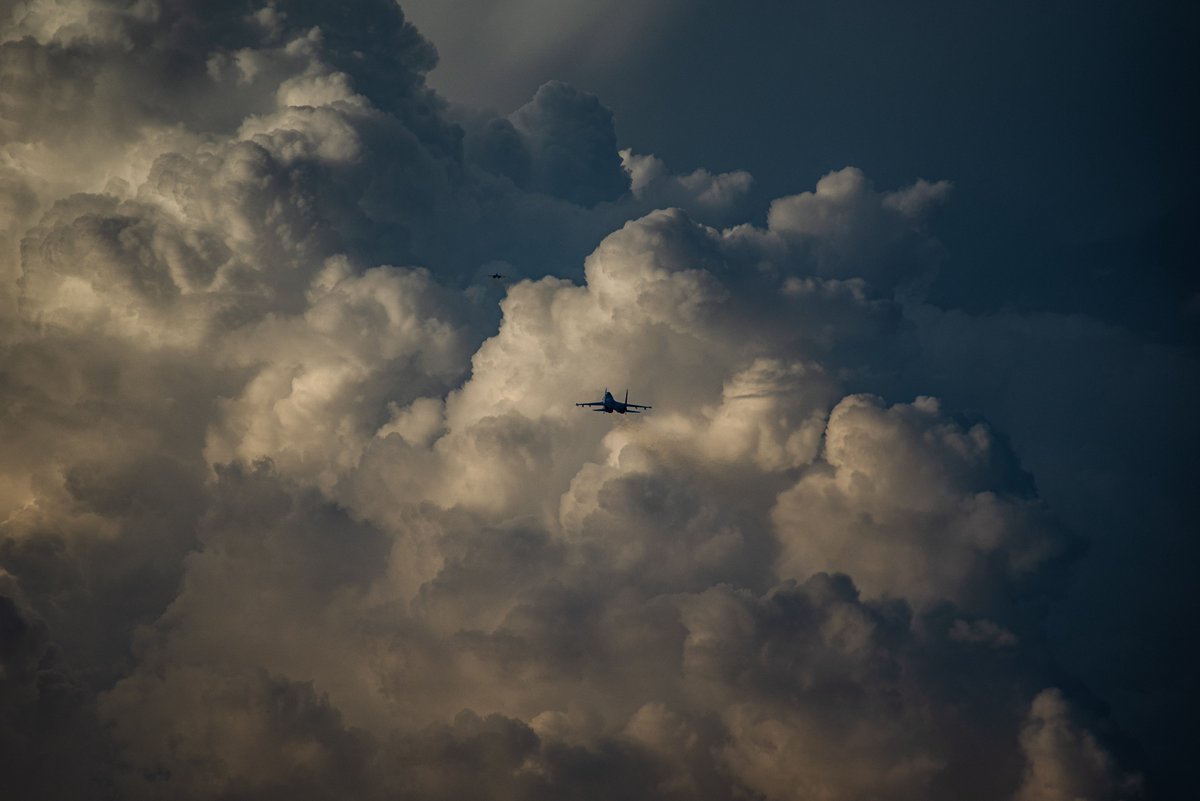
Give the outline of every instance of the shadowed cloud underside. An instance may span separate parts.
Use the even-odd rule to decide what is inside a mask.
[[[1010,398],[962,410],[934,396],[989,388],[979,354],[1019,337],[1105,348],[1159,376],[1188,358],[1086,318],[969,315],[928,305],[923,298],[947,260],[935,217],[956,199],[951,179],[879,188],[863,170],[846,166],[771,202],[757,224],[747,206],[754,180],[747,172],[672,172],[661,159],[619,145],[612,112],[592,93],[552,80],[509,115],[452,107],[424,84],[437,53],[393,3],[40,1],[3,5],[0,21],[0,438],[0,788],[16,797],[480,799],[1134,799],[1145,787],[1137,748],[1055,656],[1046,634],[1064,583],[1086,558],[1088,534],[1069,525],[1041,493],[1020,445],[1038,429],[1039,407]],[[619,385],[654,412],[636,417],[583,414],[573,404]]]

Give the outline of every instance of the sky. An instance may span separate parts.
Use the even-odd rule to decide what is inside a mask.
[[[6,797],[145,799],[986,799],[1029,801],[1183,798],[1191,794],[1196,705],[1193,583],[1200,292],[1196,248],[1195,11],[1178,4],[548,0],[277,0],[35,0],[0,3],[0,784]],[[639,416],[600,415],[574,406],[609,391],[654,408]]]

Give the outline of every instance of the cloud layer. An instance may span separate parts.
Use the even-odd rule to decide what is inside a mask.
[[[0,763],[16,795],[220,798],[1131,798],[1141,781],[1105,739],[1104,727],[1064,691],[1041,634],[1047,606],[1079,546],[1043,500],[1011,444],[985,420],[948,411],[935,397],[874,395],[922,355],[911,306],[943,256],[928,221],[952,190],[945,180],[880,191],[855,167],[829,173],[810,190],[773,201],[764,226],[738,224],[747,173],[673,175],[656,157],[618,150],[611,113],[593,95],[551,82],[509,117],[451,109],[423,83],[436,55],[393,3],[190,4],[78,1],[11,5],[0,28],[3,225],[0,504]],[[654,406],[653,414],[618,420],[574,408],[608,388]]]

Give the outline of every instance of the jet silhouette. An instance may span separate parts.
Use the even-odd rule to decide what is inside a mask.
[[[624,402],[616,401],[609,391],[605,389],[603,401],[576,403],[576,407],[597,407],[590,410],[605,413],[631,414],[642,413],[638,410],[653,408],[651,406],[628,403],[628,390],[626,390]]]

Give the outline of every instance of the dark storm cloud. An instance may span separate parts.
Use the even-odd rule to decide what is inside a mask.
[[[970,363],[994,321],[932,311],[921,296],[945,258],[931,215],[952,200],[945,180],[878,190],[856,167],[832,170],[810,190],[775,198],[763,224],[744,223],[747,172],[673,174],[654,156],[619,149],[612,113],[592,94],[554,81],[508,117],[450,108],[423,83],[435,53],[392,2],[192,5],[77,1],[8,7],[0,51],[14,73],[4,92],[4,304],[0,478],[0,734],[19,792],[182,798],[954,798],[1132,797],[1140,781],[1046,644],[1047,605],[1079,551],[1006,438],[985,420],[956,414],[918,385]],[[655,408],[641,419],[616,421],[573,408],[605,384]]]
[[[534,188],[588,207],[602,200],[615,200],[628,189],[628,178],[615,154],[617,147],[611,112],[594,97],[560,82],[550,82],[542,86],[531,101],[514,112],[510,118],[515,128],[526,137],[531,155],[530,183]]]
[[[64,666],[45,625],[12,595],[14,582],[7,574],[0,573],[0,720],[0,772],[6,792],[20,796],[79,797],[113,792],[113,754],[96,713],[94,695]]]

